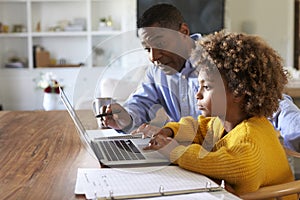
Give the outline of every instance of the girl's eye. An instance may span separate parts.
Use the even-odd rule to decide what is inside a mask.
[[[202,87],[206,90],[210,90],[210,87],[206,85],[205,85]]]

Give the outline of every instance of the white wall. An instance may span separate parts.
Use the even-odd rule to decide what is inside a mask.
[[[73,100],[74,87],[79,88],[85,87],[87,91],[90,86],[94,84],[98,77],[94,77],[99,74],[99,68],[90,68],[83,73],[82,72],[81,68],[60,68],[16,69],[8,69],[0,68],[0,102],[5,110],[36,110],[43,109],[42,105],[43,99],[43,91],[36,88],[36,84],[33,80],[39,76],[41,72],[52,72],[61,80],[65,90],[69,97]],[[132,31],[136,25],[136,0],[129,0],[124,2],[126,9],[120,10],[120,6],[119,1],[112,2],[106,1],[113,4],[118,14],[122,13],[122,17],[120,21],[115,21],[118,27],[125,31]],[[77,48],[70,48],[69,51],[74,56],[73,50]],[[86,49],[86,44],[79,44],[82,48]],[[71,46],[75,42],[77,37],[74,37],[74,42],[72,39]],[[20,42],[16,40],[16,45],[20,46]],[[106,3],[104,1],[94,2],[95,3]],[[77,55],[76,58],[80,58],[84,55]],[[80,75],[79,80],[76,79],[80,71]],[[61,103],[60,108],[65,108]],[[113,19],[114,13],[110,13]],[[53,40],[60,39],[55,37]],[[100,13],[103,14],[108,15],[108,13]],[[50,43],[49,48],[53,46]],[[129,42],[134,43],[134,40]],[[120,44],[116,47],[119,48]],[[85,8],[81,9],[85,11]],[[0,59],[1,61],[1,54]]]
[[[268,41],[271,46],[278,51],[285,61],[286,65],[292,66],[293,62],[293,43],[294,9],[294,0],[226,0],[226,8],[225,25],[229,30],[236,31],[246,31],[250,33],[258,34]],[[35,84],[32,80],[37,77],[41,71],[54,71],[57,76],[62,79],[67,93],[73,95],[74,86],[79,69],[75,68],[49,69],[0,69],[0,102],[6,110],[29,110],[42,109],[42,100],[43,94],[41,90],[35,89]],[[125,16],[121,25],[128,27],[126,30],[130,31],[135,25],[136,21],[135,17],[136,9],[135,1],[131,0],[128,6],[128,15]],[[80,76],[82,82],[75,84],[81,84],[87,87],[90,83],[91,79],[89,78],[94,76],[93,69],[89,69],[91,74],[87,73],[86,76]],[[131,41],[133,44],[137,41]]]
[[[294,33],[294,0],[226,0],[226,13],[225,22],[227,29],[234,31],[240,32],[242,31],[250,33],[259,35],[265,39],[283,58],[287,66],[293,66]]]
[[[61,83],[64,87],[66,92],[73,95],[74,86],[77,76],[79,68],[72,68],[52,69],[46,68],[48,69],[37,69],[33,70],[23,69],[0,69],[0,102],[5,110],[38,110],[43,109],[42,105],[43,99],[43,93],[42,89],[36,87],[36,82],[33,80],[39,77],[41,73],[49,72],[53,72],[57,77]],[[59,108],[63,108],[62,103]]]

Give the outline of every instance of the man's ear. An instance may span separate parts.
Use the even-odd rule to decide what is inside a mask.
[[[188,25],[186,23],[182,23],[180,26],[180,30],[179,30],[182,34],[186,35],[190,35],[190,31]]]

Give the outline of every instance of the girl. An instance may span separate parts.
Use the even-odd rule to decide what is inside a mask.
[[[170,122],[154,135],[146,149],[157,149],[170,158],[171,162],[183,168],[206,175],[214,179],[223,180],[233,188],[238,195],[254,191],[264,186],[288,182],[294,179],[283,148],[278,138],[278,134],[268,119],[278,108],[284,86],[287,82],[287,76],[282,65],[282,60],[274,50],[270,47],[260,37],[243,34],[229,33],[221,31],[206,37],[199,41],[192,55],[193,60],[199,71],[198,79],[200,88],[196,94],[198,109],[202,111],[202,115],[196,120],[191,117],[184,117],[178,122]],[[191,141],[190,144],[183,143]]]

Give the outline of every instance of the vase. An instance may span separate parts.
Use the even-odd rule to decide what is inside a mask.
[[[58,106],[59,98],[59,94],[55,93],[44,93],[43,106],[44,110],[48,111],[51,110],[56,110]]]

